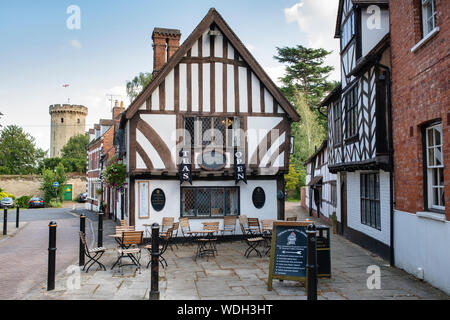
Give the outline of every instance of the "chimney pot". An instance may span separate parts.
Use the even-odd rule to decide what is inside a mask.
[[[154,53],[154,66],[153,73],[160,71],[165,64],[168,59],[177,51],[180,45],[180,41],[181,35],[180,30],[175,29],[159,28],[155,28],[152,34],[153,45]]]

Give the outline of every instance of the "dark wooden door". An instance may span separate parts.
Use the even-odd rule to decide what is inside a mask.
[[[341,195],[340,199],[341,213],[341,223],[340,234],[343,235],[345,234],[345,230],[347,225],[347,178],[345,173],[341,175]]]

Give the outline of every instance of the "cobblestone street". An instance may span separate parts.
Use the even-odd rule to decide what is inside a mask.
[[[218,256],[214,258],[200,258],[194,261],[196,246],[173,246],[173,250],[168,249],[165,255],[168,264],[168,268],[160,268],[160,299],[194,300],[201,299],[239,299],[262,300],[270,299],[305,300],[306,296],[303,285],[296,282],[274,280],[273,291],[267,291],[267,284],[269,265],[269,257],[260,258],[253,256],[247,259],[243,256],[246,246],[243,242],[235,241],[231,243],[222,243],[217,246]],[[416,279],[402,270],[390,267],[387,262],[337,235],[331,235],[332,279],[319,279],[318,290],[319,300],[366,299],[449,299],[447,295],[424,282]],[[143,267],[140,273],[133,267],[124,267],[124,275],[120,274],[119,269],[110,270],[117,257],[115,250],[116,243],[106,235],[113,233],[114,225],[109,219],[105,223],[105,237],[104,246],[109,249],[102,260],[108,271],[95,271],[91,269],[90,273],[81,272],[81,284],[79,289],[70,287],[76,282],[73,274],[62,271],[57,275],[56,290],[47,293],[44,286],[31,290],[25,299],[148,299],[150,283],[150,270],[145,267],[150,259],[147,251],[143,251],[141,261]],[[369,265],[378,265],[381,270],[381,289],[368,290],[366,283],[369,276],[366,272]],[[297,215],[303,219],[307,216],[297,203],[287,203],[287,215]],[[77,265],[77,255],[73,254],[73,264]]]

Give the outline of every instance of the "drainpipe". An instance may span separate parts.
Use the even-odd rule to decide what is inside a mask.
[[[389,146],[389,163],[390,171],[389,169],[390,197],[390,265],[395,267],[394,237],[394,174],[394,165],[393,161],[394,153],[393,137],[392,124],[392,113],[391,90],[391,75],[390,70],[388,67],[381,64],[377,64],[386,71],[386,80],[387,100],[388,124]]]

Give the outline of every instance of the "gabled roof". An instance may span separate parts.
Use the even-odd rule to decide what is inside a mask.
[[[340,38],[340,30],[342,19],[343,6],[345,1],[346,0],[339,0],[338,9],[337,20],[335,29],[335,33],[334,37],[336,38]],[[389,4],[389,0],[352,0],[353,4],[362,6],[366,6],[374,4],[375,5],[387,5]]]
[[[114,125],[114,121],[111,119],[100,119],[100,125],[103,126],[110,126]]]
[[[320,147],[303,163],[306,165],[310,162],[321,152],[327,147],[328,141],[327,139],[324,139]]]
[[[212,7],[200,23],[167,62],[152,81],[147,85],[131,104],[126,111],[126,119],[132,118],[139,108],[148,98],[151,94],[162,82],[168,74],[181,60],[187,52],[202,35],[206,31],[208,30],[213,22],[218,27],[237,51],[241,57],[248,65],[265,86],[279,104],[293,121],[299,121],[300,117],[296,111],[286,98],[277,87],[236,35],[231,29],[219,13]]]

